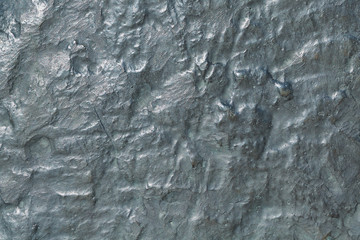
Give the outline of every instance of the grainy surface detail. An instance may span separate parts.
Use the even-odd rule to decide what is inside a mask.
[[[68,0],[0,0],[0,240],[49,239],[53,240],[154,239],[244,239],[345,240],[360,239],[360,70],[360,3],[356,0]]]

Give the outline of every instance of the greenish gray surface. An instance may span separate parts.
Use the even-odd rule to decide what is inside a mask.
[[[299,240],[360,239],[360,106],[359,44],[360,40],[360,2],[355,0],[143,0],[0,0],[0,240],[51,239],[59,240],[146,239],[294,239]]]

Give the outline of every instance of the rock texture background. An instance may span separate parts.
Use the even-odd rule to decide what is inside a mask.
[[[360,239],[360,105],[360,23],[360,3],[354,0],[57,0],[1,0],[0,8],[0,240],[48,239],[280,239]],[[266,71],[279,81],[291,83],[293,90],[293,98],[281,97]]]

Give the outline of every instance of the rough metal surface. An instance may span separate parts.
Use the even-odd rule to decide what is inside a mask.
[[[359,71],[360,3],[355,0],[135,0],[0,0],[0,240],[48,239],[300,239],[360,239],[360,180],[360,78]]]

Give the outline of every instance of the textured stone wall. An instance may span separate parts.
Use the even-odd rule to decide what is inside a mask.
[[[142,239],[292,239],[304,240],[360,239],[360,84],[360,2],[355,0],[78,0],[0,0],[0,240],[49,239],[63,240]]]

